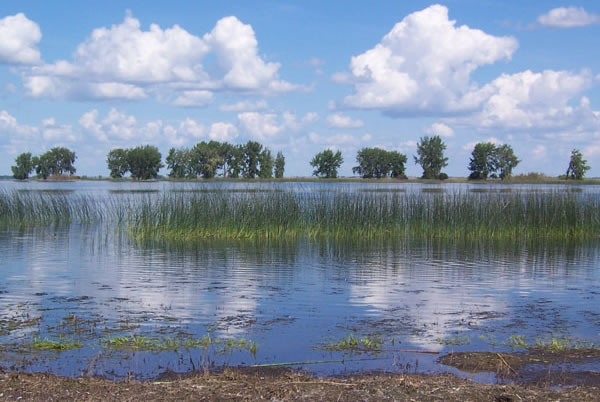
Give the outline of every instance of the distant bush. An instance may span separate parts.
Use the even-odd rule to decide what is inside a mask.
[[[442,173],[439,174],[438,179],[441,180],[446,180],[448,179],[448,175],[447,174],[442,172]]]

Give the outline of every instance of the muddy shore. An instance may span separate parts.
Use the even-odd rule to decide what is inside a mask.
[[[118,400],[122,401],[145,400],[179,401],[184,400],[320,400],[329,401],[358,400],[370,401],[393,400],[432,401],[541,401],[549,400],[600,401],[600,387],[593,385],[578,386],[559,389],[532,384],[522,385],[489,385],[479,384],[450,375],[376,374],[342,377],[316,377],[286,369],[228,369],[221,373],[199,374],[183,377],[175,375],[154,381],[128,381],[116,382],[100,378],[69,378],[41,373],[0,373],[0,400],[86,400],[93,401]]]

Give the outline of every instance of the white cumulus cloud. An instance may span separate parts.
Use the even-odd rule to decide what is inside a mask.
[[[13,64],[37,64],[41,62],[40,53],[37,46],[42,37],[40,29],[37,23],[28,19],[23,13],[19,13],[13,16],[6,16],[0,20],[0,63]]]
[[[128,13],[121,24],[94,29],[88,38],[78,46],[74,53],[72,61],[60,60],[53,63],[35,66],[23,73],[23,84],[30,96],[41,97],[80,99],[138,99],[153,95],[160,99],[172,99],[172,103],[179,106],[204,106],[211,102],[214,91],[235,91],[253,95],[268,95],[300,89],[300,87],[281,80],[278,74],[280,63],[264,61],[258,53],[258,42],[253,28],[232,16],[219,20],[213,30],[202,37],[191,34],[178,25],[164,29],[153,23],[147,31],[141,28],[140,21]],[[205,65],[210,55],[215,55],[216,64]]]
[[[538,73],[527,70],[523,72],[514,74],[504,74],[472,94],[473,97],[483,99],[481,111],[465,118],[458,118],[454,119],[457,123],[461,122],[484,128],[509,129],[529,129],[558,130],[583,124],[592,127],[598,124],[598,120],[584,97],[578,107],[572,107],[570,103],[578,94],[592,86],[593,77],[589,72],[573,73],[565,71],[558,71],[548,70]]]
[[[373,48],[360,55],[352,57],[350,65],[351,77],[340,75],[334,76],[334,80],[345,82],[353,81],[354,93],[344,99],[345,106],[354,108],[377,109],[393,115],[412,114],[450,113],[474,109],[479,106],[464,96],[472,90],[473,84],[470,79],[471,73],[480,66],[494,63],[500,60],[509,60],[518,46],[517,39],[510,37],[497,37],[467,26],[456,26],[456,21],[448,19],[448,9],[440,5],[435,5],[409,15],[400,22]]]
[[[452,128],[447,125],[443,123],[434,123],[429,127],[425,129],[425,132],[429,134],[436,135],[442,137],[454,137],[454,131]]]
[[[364,124],[361,120],[357,120],[353,119],[349,116],[347,116],[341,113],[335,113],[327,116],[327,123],[329,127],[334,128],[359,128],[364,126]]]
[[[230,123],[221,122],[217,122],[212,124],[210,128],[209,135],[210,139],[223,142],[228,142],[234,140],[238,135],[238,129],[234,125]]]
[[[255,111],[267,109],[268,105],[265,100],[261,100],[254,102],[246,100],[247,101],[241,101],[231,104],[223,104],[219,106],[219,110],[223,112],[236,112],[251,111]]]
[[[572,7],[561,7],[552,9],[547,13],[538,17],[538,22],[543,25],[555,28],[565,28],[578,27],[600,23],[600,15],[587,12],[583,7]]]

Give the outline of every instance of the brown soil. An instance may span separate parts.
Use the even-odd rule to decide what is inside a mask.
[[[161,381],[135,381],[115,382],[99,378],[67,378],[46,374],[0,373],[0,400],[117,400],[121,401],[144,400],[178,401],[183,400],[313,400],[336,401],[357,400],[370,401],[393,400],[428,401],[542,401],[547,400],[600,401],[600,388],[593,386],[582,386],[559,390],[530,385],[483,385],[449,375],[426,376],[422,375],[375,374],[334,378],[316,378],[305,374],[283,369],[228,369],[218,374],[197,374],[183,378],[172,376]]]
[[[600,373],[595,371],[567,371],[562,368],[566,365],[574,365],[591,362],[598,364],[600,360],[600,349],[574,349],[559,351],[554,351],[543,349],[532,349],[526,352],[518,353],[470,352],[451,353],[441,357],[438,361],[442,364],[456,368],[464,372],[472,373],[493,372],[502,378],[510,379],[522,383],[536,383],[540,385],[580,385],[584,384],[600,386]]]

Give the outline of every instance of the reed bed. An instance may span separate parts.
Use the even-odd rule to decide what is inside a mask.
[[[130,219],[129,231],[134,237],[146,239],[249,238],[293,238],[297,237],[349,239],[388,238],[501,239],[544,239],[565,240],[594,238],[600,234],[600,198],[566,193],[484,194],[461,193],[451,194],[414,194],[398,193],[384,194],[346,193],[340,192],[331,194],[315,193],[285,193],[232,195],[218,194],[196,194],[190,197],[166,195],[154,200],[144,200]]]
[[[126,230],[134,238],[142,240],[187,240],[217,238],[226,239],[269,239],[320,238],[344,240],[383,239],[518,240],[537,239],[560,240],[587,240],[597,238],[600,233],[600,196],[581,193],[555,192],[469,193],[414,193],[316,192],[312,193],[276,192],[235,193],[219,192],[140,194],[136,197],[109,197],[97,199],[87,196],[56,194],[11,192],[0,194],[0,226],[37,226],[59,224],[103,222]]]

